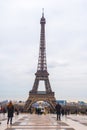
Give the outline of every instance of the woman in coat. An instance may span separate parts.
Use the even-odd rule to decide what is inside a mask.
[[[8,118],[7,123],[8,125],[10,121],[10,124],[12,124],[12,120],[14,111],[14,107],[11,101],[10,101],[8,105],[7,106],[7,110]]]

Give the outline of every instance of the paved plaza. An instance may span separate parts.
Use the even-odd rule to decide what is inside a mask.
[[[7,115],[0,115],[0,122],[1,122],[0,126],[0,130],[87,130],[87,115],[73,115],[65,116],[61,117],[61,121],[57,121],[56,119],[56,115],[54,114],[49,114],[43,115],[45,114],[40,115],[34,114],[20,114],[17,116],[16,114],[13,119],[13,123],[12,125],[8,124],[7,126]]]

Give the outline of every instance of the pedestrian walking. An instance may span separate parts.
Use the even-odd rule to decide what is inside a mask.
[[[13,111],[15,111],[15,115],[19,115],[19,111],[18,108],[14,108],[16,109]]]
[[[55,107],[57,116],[57,120],[61,120],[61,106],[58,102]]]
[[[12,121],[14,110],[14,106],[11,101],[10,101],[8,105],[7,106],[7,113],[8,119],[7,120],[7,124],[9,124],[9,121],[12,126]]]

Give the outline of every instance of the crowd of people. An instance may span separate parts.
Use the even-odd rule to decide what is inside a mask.
[[[7,111],[7,124],[13,125],[12,124],[12,120],[15,112],[15,115],[19,115],[19,110],[16,106],[15,108],[12,102],[13,101],[10,101],[6,107],[1,107],[0,112],[1,114],[2,112],[4,116]],[[55,112],[57,116],[56,119],[60,121],[61,121],[61,114],[62,116],[65,115],[69,115],[70,111],[69,109],[65,109],[58,103],[56,103],[54,114]],[[36,114],[41,115],[42,114],[46,114],[46,109],[42,108],[36,108],[35,110]],[[77,113],[77,112],[76,111],[76,113]],[[1,123],[1,122],[0,121],[0,123]]]

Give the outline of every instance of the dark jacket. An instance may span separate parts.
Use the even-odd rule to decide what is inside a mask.
[[[11,106],[7,106],[8,117],[13,117],[14,110],[14,106],[13,105]]]
[[[57,113],[60,113],[61,111],[61,105],[59,104],[57,104],[55,108]]]

